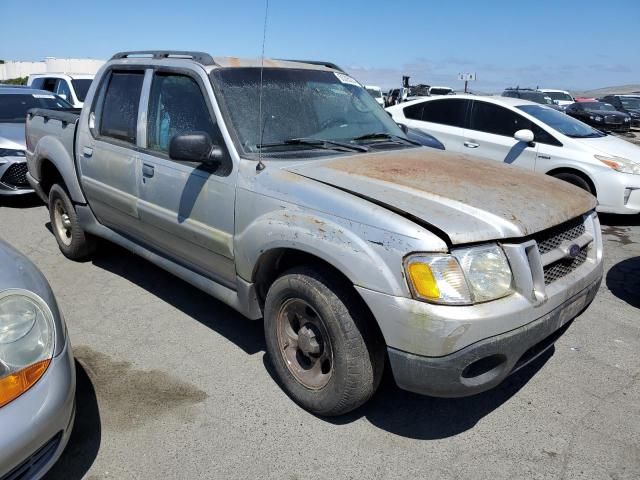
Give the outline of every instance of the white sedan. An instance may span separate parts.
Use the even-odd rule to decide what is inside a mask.
[[[425,98],[393,106],[387,109],[397,123],[431,134],[444,144],[446,150],[502,162],[548,174],[578,186],[598,197],[598,212],[633,214],[640,213],[640,148],[626,141],[604,133],[549,107],[516,98],[457,95],[453,97]]]

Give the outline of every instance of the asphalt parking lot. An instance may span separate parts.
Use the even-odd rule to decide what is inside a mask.
[[[318,418],[297,407],[274,382],[265,351],[261,322],[251,322],[178,279],[118,247],[103,244],[93,262],[75,263],[63,258],[49,229],[47,209],[33,198],[0,202],[0,236],[31,258],[49,280],[64,312],[77,361],[78,383],[76,424],[69,446],[47,479],[263,478],[292,480],[297,479],[469,478],[478,479],[640,479],[640,217],[602,217],[605,246],[606,277],[593,304],[557,343],[555,349],[512,377],[496,390],[467,399],[447,400],[423,397],[400,391],[388,377],[370,404],[342,418]]]

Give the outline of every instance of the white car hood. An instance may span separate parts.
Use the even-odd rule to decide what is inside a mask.
[[[26,150],[25,131],[25,123],[4,123],[0,122],[0,148],[14,149],[19,150]]]
[[[637,146],[628,141],[616,137],[612,135],[608,135],[600,138],[594,138],[576,139],[583,145],[598,151],[593,153],[622,157],[637,163],[640,163],[640,147]]]

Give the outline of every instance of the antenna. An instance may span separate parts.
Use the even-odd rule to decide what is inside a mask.
[[[263,86],[264,55],[265,48],[268,13],[269,0],[266,0],[263,33],[263,37],[261,59],[260,79],[259,94],[259,106],[258,129],[259,134],[260,132],[259,144],[262,145],[264,131],[262,127],[262,108]],[[262,148],[258,148],[258,163],[255,170],[260,171],[264,170],[265,166],[262,160]]]

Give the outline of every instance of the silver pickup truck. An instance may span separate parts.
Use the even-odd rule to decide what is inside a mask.
[[[207,292],[251,319],[264,319],[267,352],[283,389],[300,405],[317,414],[338,415],[362,405],[376,391],[386,364],[402,389],[448,398],[486,391],[548,349],[594,298],[603,274],[601,235],[594,197],[568,184],[539,174],[415,145],[358,82],[334,65],[317,62],[215,58],[203,53],[154,51],[117,53],[96,76],[81,113],[31,110],[26,125],[29,182],[48,205],[54,233],[62,252],[71,259],[85,259],[94,251],[96,236],[115,242]]]

